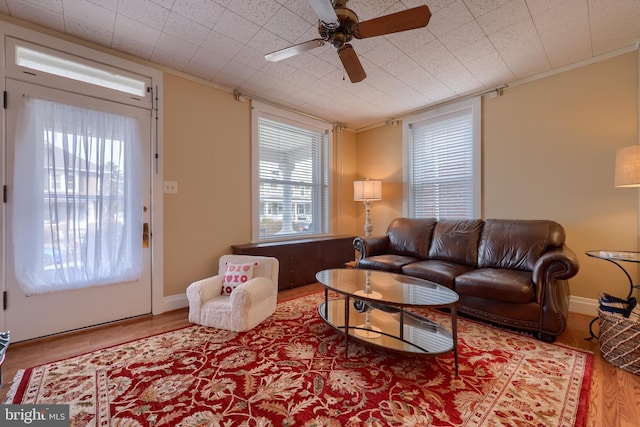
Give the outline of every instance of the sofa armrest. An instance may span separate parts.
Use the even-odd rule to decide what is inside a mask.
[[[564,245],[562,247],[545,252],[538,260],[534,267],[533,276],[533,280],[536,285],[536,301],[543,306],[543,311],[561,312],[565,311],[569,307],[561,308],[561,306],[568,305],[569,291],[566,281],[576,275],[579,270],[579,262],[574,252]],[[568,300],[563,303],[562,298]]]
[[[375,237],[356,237],[353,242],[353,246],[359,253],[358,260],[371,256],[380,255],[388,253],[389,241],[388,236],[377,236]]]
[[[533,274],[533,280],[536,285],[540,285],[544,283],[552,282],[554,280],[566,280],[572,278],[578,273],[579,267],[579,262],[574,252],[566,246],[563,245],[562,247],[547,251],[538,259],[534,267]]]

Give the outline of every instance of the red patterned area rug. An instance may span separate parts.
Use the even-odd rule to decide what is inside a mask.
[[[585,422],[593,359],[592,353],[547,343],[464,319],[459,319],[459,376],[454,376],[454,355],[420,358],[392,354],[351,342],[348,360],[344,351],[344,338],[321,320],[316,308],[324,295],[320,293],[281,303],[273,316],[250,332],[238,333],[196,326],[161,334],[21,371],[16,376],[6,403],[70,404],[71,425],[86,426],[408,426],[583,426]]]

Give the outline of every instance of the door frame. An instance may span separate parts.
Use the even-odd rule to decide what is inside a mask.
[[[150,182],[151,188],[150,219],[151,237],[150,241],[151,257],[151,313],[155,315],[163,313],[166,309],[164,294],[163,251],[163,110],[160,106],[163,92],[163,71],[107,53],[93,49],[84,45],[71,42],[6,22],[0,21],[0,50],[1,58],[6,58],[6,38],[10,37],[19,39],[63,52],[67,52],[79,57],[105,64],[147,77],[152,81],[148,90],[150,102],[146,107],[152,109],[152,120],[151,133],[152,145],[150,160]],[[0,211],[0,265],[2,273],[0,277],[0,290],[3,296],[7,289],[5,273],[6,254],[8,249],[6,240],[7,203],[4,199]],[[0,120],[0,178],[3,190],[7,184],[6,169],[6,132],[5,113]],[[25,74],[18,75],[6,65],[0,68],[0,78],[4,92],[6,85],[6,77],[27,81],[32,77]],[[5,330],[5,318],[4,309],[0,305],[0,332]]]

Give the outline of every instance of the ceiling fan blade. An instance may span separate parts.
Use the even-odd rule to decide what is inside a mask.
[[[276,62],[296,55],[315,48],[323,46],[326,42],[322,39],[314,39],[309,41],[288,47],[265,55],[265,59],[272,62]]]
[[[361,81],[366,78],[366,74],[358,57],[353,47],[349,44],[346,44],[338,49],[338,54],[346,72],[350,79],[352,83],[356,83]]]
[[[353,32],[353,36],[360,39],[383,35],[398,32],[424,27],[427,25],[431,17],[431,13],[429,9],[425,4],[424,5],[398,12],[361,22],[356,26]]]
[[[314,11],[321,21],[331,27],[338,27],[339,21],[332,4],[331,0],[308,0],[310,4]]]

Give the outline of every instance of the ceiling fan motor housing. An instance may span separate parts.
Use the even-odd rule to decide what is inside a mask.
[[[358,16],[351,9],[345,8],[336,8],[335,11],[339,21],[337,25],[326,24],[322,21],[319,21],[319,33],[322,39],[326,40],[336,48],[339,48],[353,39],[352,31],[359,21]]]

